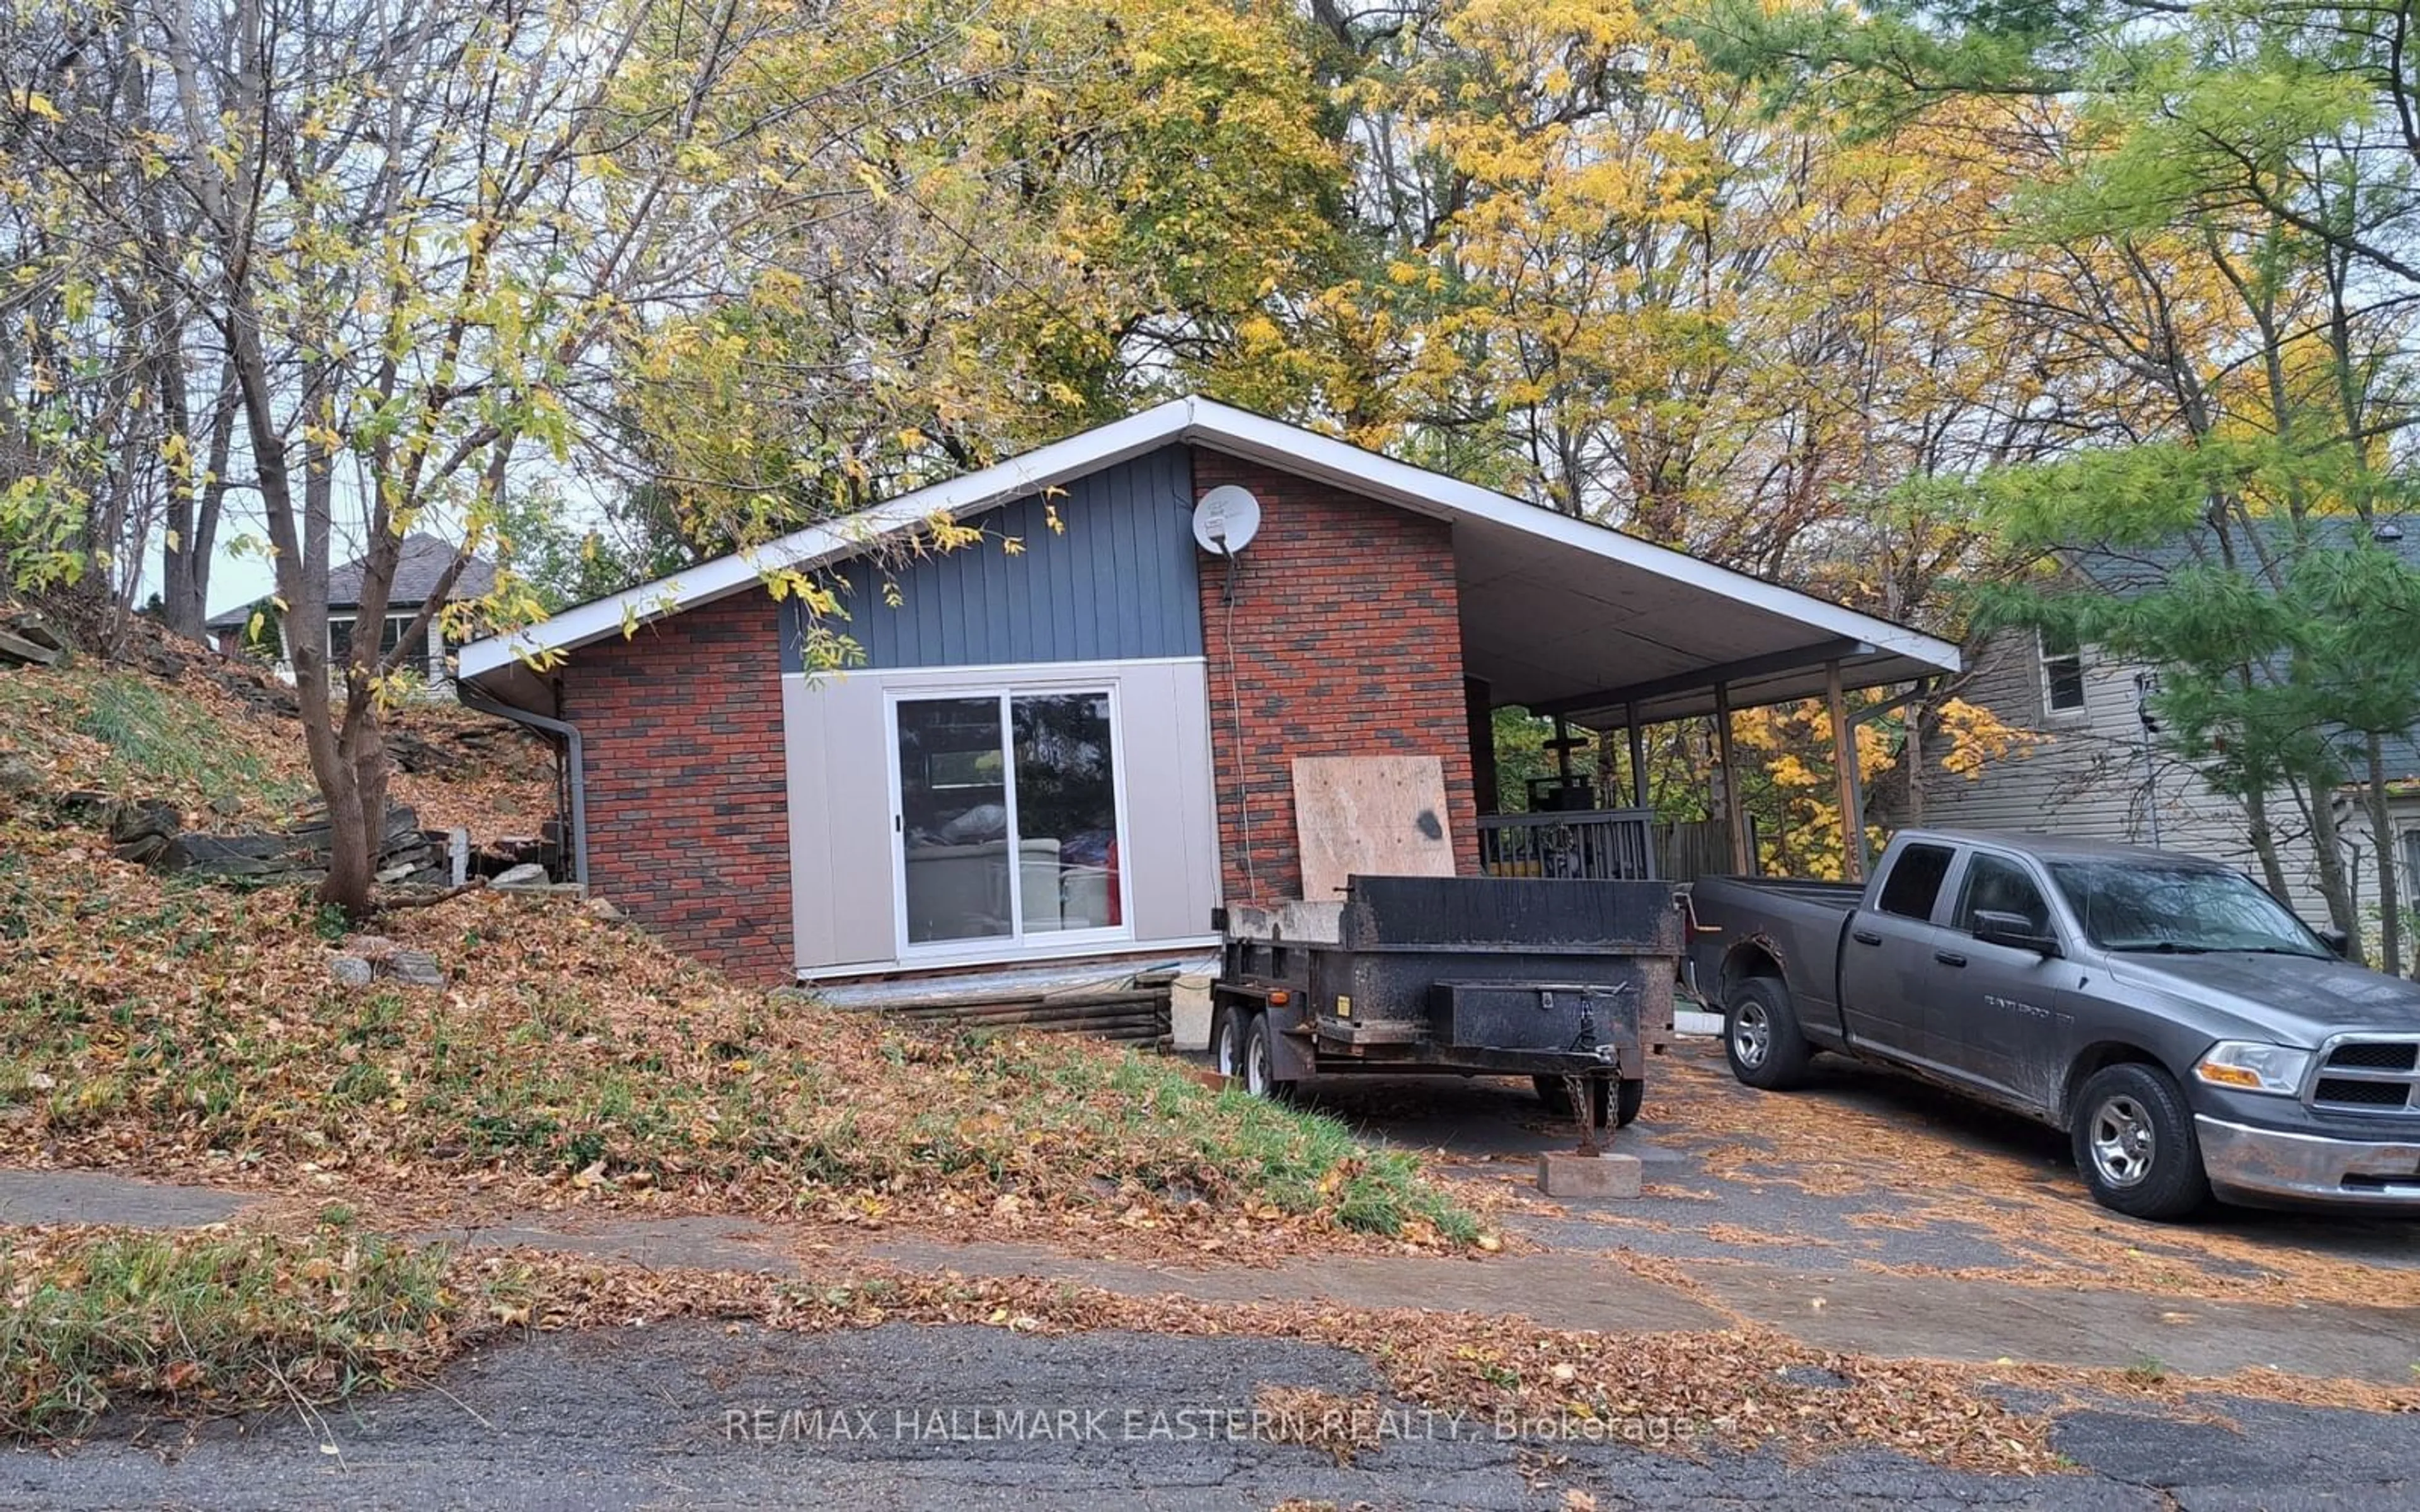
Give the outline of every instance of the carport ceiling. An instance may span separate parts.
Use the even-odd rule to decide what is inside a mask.
[[[1823,695],[1827,660],[1840,660],[1844,686],[1854,688],[1908,681],[1956,667],[1954,650],[1900,626],[1731,573],[1714,582],[1694,582],[1494,520],[1465,517],[1454,527],[1465,662],[1469,675],[1486,680],[1494,702],[1564,714],[1582,726],[1619,728],[1634,698],[1644,723],[1711,714],[1715,682],[1730,682],[1734,707]]]

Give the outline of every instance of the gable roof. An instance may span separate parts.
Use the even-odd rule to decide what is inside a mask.
[[[392,612],[418,611],[458,553],[455,546],[436,536],[414,532],[403,537],[397,567],[390,592],[390,609]],[[366,570],[366,559],[357,558],[330,570],[328,607],[333,610],[357,609]],[[480,598],[493,591],[497,575],[495,564],[475,555],[463,565],[451,595],[454,599]],[[257,600],[209,618],[205,625],[211,629],[236,628],[247,623],[261,601]]]
[[[2206,528],[2181,532],[2144,547],[2096,546],[2073,552],[2070,558],[2075,569],[2097,585],[2121,596],[2130,596],[2158,585],[2178,570],[2195,565],[2219,566],[2224,561],[2216,532]],[[2347,549],[2369,544],[2394,554],[2408,566],[2420,570],[2420,520],[2393,517],[2378,519],[2374,528],[2352,517],[2306,520],[2311,544],[2324,550]],[[2268,521],[2257,532],[2259,539],[2273,547],[2288,543],[2292,527],[2286,521]]]
[[[2121,598],[2148,592],[2181,568],[2223,565],[2216,532],[2206,528],[2179,533],[2149,546],[2123,548],[2098,546],[2071,554],[2073,567],[2095,585]],[[2354,517],[2329,517],[2304,522],[2313,547],[2331,551],[2372,546],[2391,553],[2410,568],[2420,571],[2420,521],[2402,517],[2381,517],[2374,527]],[[2382,766],[2390,784],[2420,780],[2420,730],[2381,737]],[[2277,520],[2260,522],[2258,535],[2272,547],[2290,543],[2291,523]],[[2365,763],[2350,757],[2358,775]],[[2343,740],[2357,747],[2358,741],[2347,732]]]
[[[1707,625],[1677,626],[1666,637],[1637,639],[1677,668],[1735,671],[1743,681],[1776,673],[1784,656],[1860,658],[1863,687],[1958,668],[1955,645],[1899,625],[1288,424],[1205,399],[1182,397],[1011,458],[574,609],[517,631],[472,641],[459,652],[463,681],[491,680],[490,691],[505,695],[522,658],[578,649],[641,623],[751,589],[770,570],[815,568],[863,552],[939,515],[962,518],[1170,445],[1191,445],[1256,462],[1453,524],[1457,548],[1485,558],[1479,594],[1500,582],[1508,601],[1493,618],[1501,626],[1520,618],[1523,575],[1554,572],[1569,614],[1528,638],[1577,649],[1611,619],[1642,617],[1603,599],[1607,583],[1585,579],[1591,569],[1615,569],[1625,583],[1661,588],[1694,610],[1760,630],[1745,640],[1761,654],[1730,663],[1674,644]],[[1644,676],[1630,692],[1642,706],[1695,694]],[[1529,648],[1507,636],[1490,654],[1512,664]],[[1569,712],[1580,717],[1621,702],[1574,697]],[[1678,717],[1683,705],[1669,702],[1659,717]],[[1621,657],[1599,656],[1609,670],[1622,665]]]

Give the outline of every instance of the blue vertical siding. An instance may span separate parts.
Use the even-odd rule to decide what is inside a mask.
[[[1017,500],[969,521],[985,527],[983,542],[937,556],[887,563],[862,559],[837,566],[831,574],[848,619],[834,627],[859,644],[873,670],[1202,656],[1196,548],[1191,538],[1192,485],[1189,450],[1174,445],[1069,483],[1053,501],[1064,531],[1051,532],[1041,497]],[[784,668],[798,670],[801,606],[792,598],[783,603]],[[895,609],[884,602],[884,584],[896,584],[901,601]],[[1003,537],[1022,543],[1016,555],[1003,549]]]

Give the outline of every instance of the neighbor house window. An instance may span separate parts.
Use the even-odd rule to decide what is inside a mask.
[[[2081,711],[2086,706],[2085,687],[2080,648],[2071,638],[2045,630],[2037,634],[2046,708],[2055,713]]]
[[[2410,900],[2420,896],[2420,828],[2403,830],[2398,837],[2405,881],[2407,906]]]
[[[329,656],[332,668],[345,666],[351,654],[355,619],[350,616],[332,616],[329,622]],[[400,642],[414,615],[390,615],[384,620],[378,655],[382,661]],[[401,662],[401,667],[427,674],[428,663],[424,635]]]

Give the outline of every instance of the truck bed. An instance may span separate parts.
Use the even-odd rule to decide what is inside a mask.
[[[1727,875],[1702,879],[1693,888],[1693,896],[1709,883],[1719,883],[1723,888],[1731,888],[1819,903],[1844,914],[1859,905],[1865,889],[1862,884],[1800,879]]]
[[[1865,887],[1854,884],[1725,875],[1701,878],[1693,885],[1688,898],[1694,935],[1687,953],[1686,978],[1696,996],[1719,1011],[1723,1005],[1722,963],[1741,942],[1751,941],[1782,964],[1792,988],[1805,1006],[1807,1019],[1820,1025],[1832,1013],[1838,951],[1851,916],[1863,902]]]

